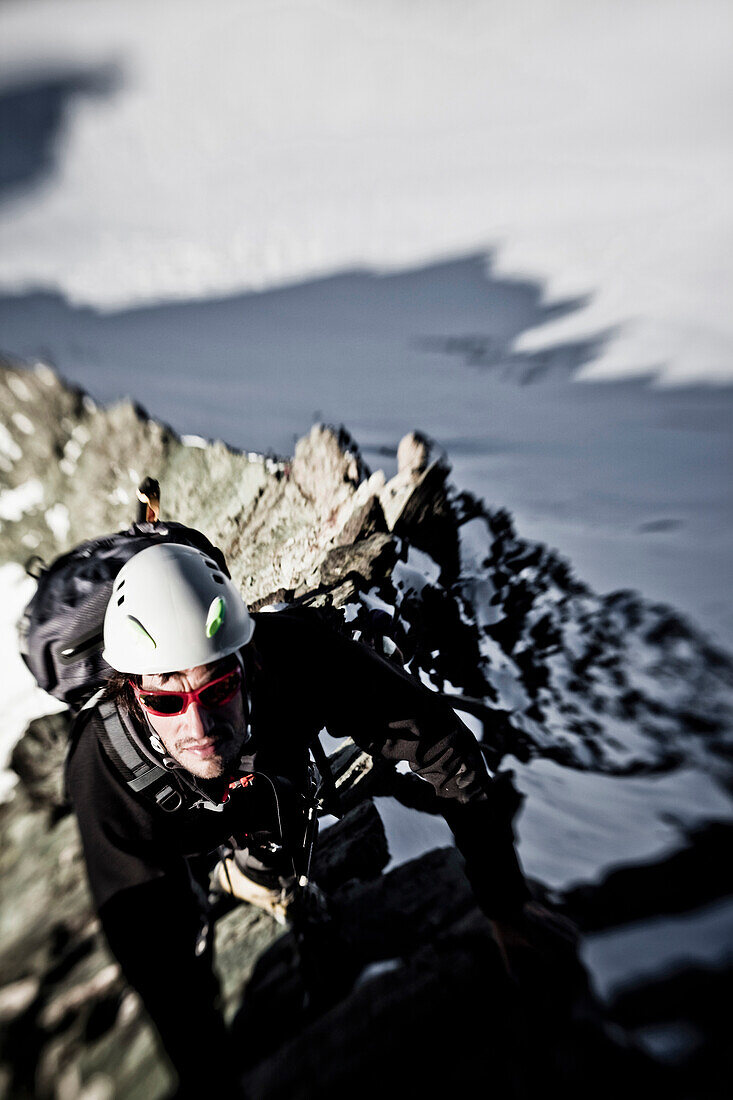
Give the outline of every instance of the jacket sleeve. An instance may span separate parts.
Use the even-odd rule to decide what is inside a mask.
[[[110,773],[98,745],[88,738],[86,746],[72,756],[67,771],[68,790],[77,815],[91,889],[108,943],[130,985],[139,993],[184,1089],[210,1086],[212,1058],[218,1067],[227,1061],[229,1047],[223,1021],[218,1009],[218,985],[213,971],[210,948],[196,954],[202,923],[198,898],[184,856],[166,854],[163,845],[156,842],[154,823],[146,807],[136,802]]]
[[[463,804],[485,801],[492,781],[475,738],[446,701],[414,677],[367,646],[345,637],[314,616],[314,635],[310,647],[313,689],[322,696],[328,731],[338,736],[349,736],[370,754],[394,761],[406,761],[413,772],[431,784],[439,801]]]
[[[394,761],[407,760],[412,771],[434,786],[438,808],[452,829],[458,847],[466,861],[466,872],[478,901],[488,916],[516,912],[530,896],[515,850],[512,821],[521,800],[507,775],[491,777],[475,738],[445,700],[402,669],[364,645],[344,637],[319,621],[310,652],[318,656],[312,679],[327,701],[327,728],[333,733],[350,737],[369,752]]]

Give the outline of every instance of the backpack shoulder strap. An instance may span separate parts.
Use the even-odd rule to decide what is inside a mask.
[[[96,704],[101,723],[101,740],[106,753],[123,778],[128,787],[137,794],[141,793],[153,799],[161,809],[171,813],[184,805],[184,797],[173,780],[169,771],[147,758],[137,747],[117,706],[113,701],[102,699]]]

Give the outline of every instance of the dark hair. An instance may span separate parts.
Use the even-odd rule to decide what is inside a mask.
[[[142,718],[141,710],[130,682],[131,681],[139,685],[142,679],[140,675],[129,675],[113,671],[106,684],[104,698],[113,702],[123,711],[137,718]]]

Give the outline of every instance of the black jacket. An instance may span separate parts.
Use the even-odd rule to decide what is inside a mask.
[[[246,675],[255,748],[245,768],[298,781],[310,743],[324,726],[333,736],[349,736],[371,754],[409,762],[411,769],[432,784],[439,804],[467,860],[467,870],[476,890],[511,907],[523,901],[527,891],[513,853],[510,818],[497,805],[490,778],[474,738],[445,701],[408,674],[360,643],[354,642],[327,626],[316,612],[301,609],[257,614],[254,638],[246,652]],[[131,793],[102,747],[99,713],[93,708],[79,715],[67,767],[68,789],[78,818],[91,888],[108,941],[129,982],[140,992],[180,1077],[194,1081],[208,1059],[225,1044],[209,950],[195,954],[202,921],[199,897],[191,874],[192,858],[210,853],[266,816],[271,793],[265,784],[235,792],[219,813],[193,807],[166,813],[145,796]]]

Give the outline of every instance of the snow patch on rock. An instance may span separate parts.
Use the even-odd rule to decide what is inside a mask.
[[[27,513],[38,507],[44,500],[44,489],[42,483],[36,479],[31,479],[14,489],[7,489],[0,493],[0,519],[13,522],[17,522]]]
[[[32,719],[66,709],[63,705],[40,689],[20,656],[16,626],[24,608],[35,591],[35,583],[16,562],[0,566],[0,664],[3,669],[3,720],[0,738],[0,800],[8,797],[16,782],[16,776],[7,766],[11,752]]]

